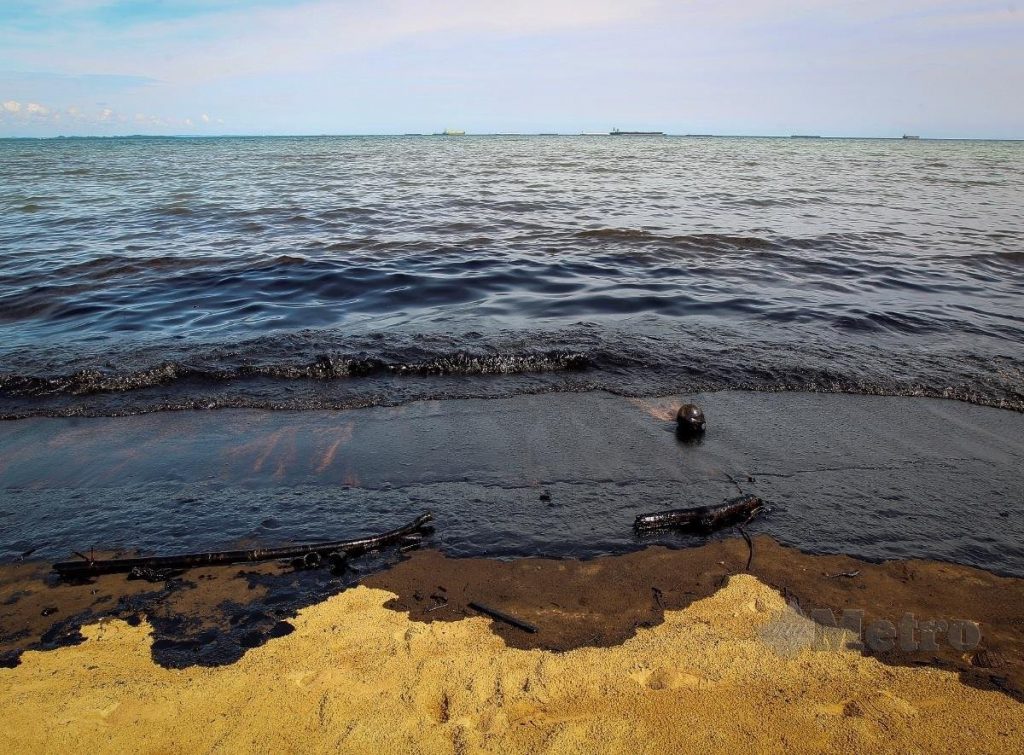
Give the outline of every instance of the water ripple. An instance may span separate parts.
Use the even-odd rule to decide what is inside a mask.
[[[321,356],[359,368],[331,371],[330,379],[503,375],[502,391],[531,390],[559,353],[575,366],[569,379],[544,385],[604,387],[624,392],[692,384],[699,368],[706,384],[771,388],[831,385],[846,390],[945,393],[1002,406],[1016,406],[1024,324],[1024,144],[865,140],[512,138],[357,138],[0,140],[0,353],[0,396],[10,413],[33,413],[31,400],[178,385],[181,405],[197,401],[198,384],[251,383],[255,380],[320,380]],[[443,394],[436,382],[425,388],[378,386],[375,401]],[[274,353],[292,335],[314,333],[331,348]],[[209,354],[236,343],[249,343],[252,355],[219,361]],[[264,385],[256,402],[286,403],[295,397]],[[759,371],[742,364],[741,352],[767,359],[777,367]],[[435,336],[445,340],[421,354],[409,344]],[[453,334],[480,335],[469,345]],[[373,337],[374,349],[351,349]]]

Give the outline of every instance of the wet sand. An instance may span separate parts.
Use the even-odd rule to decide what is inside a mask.
[[[941,400],[807,394],[718,393],[697,397],[710,423],[703,442],[687,444],[674,437],[673,410],[684,397],[641,400],[596,393],[419,403],[401,407],[329,412],[211,411],[93,419],[38,419],[0,423],[0,562],[32,550],[31,558],[61,560],[90,547],[161,553],[219,550],[245,543],[269,545],[336,539],[388,529],[431,508],[437,517],[436,545],[456,556],[595,556],[627,552],[649,544],[700,545],[704,539],[670,533],[638,539],[631,528],[635,516],[652,510],[719,503],[737,494],[737,486],[772,503],[772,510],[750,529],[806,551],[848,554],[872,559],[933,558],[1024,577],[1024,414]]]
[[[832,650],[787,649],[774,639],[772,627],[785,626],[801,634],[810,624],[791,610],[780,594],[749,575],[736,575],[716,594],[664,614],[663,621],[612,647],[575,649],[562,653],[509,647],[484,618],[426,624],[385,607],[394,594],[361,586],[304,610],[294,620],[295,631],[253,650],[232,666],[167,670],[151,663],[149,627],[112,620],[87,627],[83,644],[50,652],[28,652],[17,669],[0,669],[0,704],[5,712],[0,728],[10,752],[121,751],[271,751],[574,752],[587,751],[662,752],[674,749],[732,752],[742,749],[846,752],[909,750],[1020,751],[1024,744],[1024,717],[1019,703],[1003,693],[964,685],[953,672],[924,667],[893,667],[839,646]]]

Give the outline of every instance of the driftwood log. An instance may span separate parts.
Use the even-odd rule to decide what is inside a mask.
[[[720,505],[670,510],[638,516],[633,527],[639,532],[671,528],[710,532],[729,525],[744,522],[759,512],[764,505],[761,499],[752,495],[745,495],[730,500]]]
[[[214,565],[286,559],[315,559],[332,554],[355,554],[382,547],[399,541],[404,537],[423,531],[433,519],[432,512],[426,512],[402,527],[377,535],[363,538],[283,547],[246,550],[237,550],[167,556],[95,560],[90,558],[74,561],[55,563],[52,568],[62,577],[79,579],[101,574],[130,572],[134,570],[153,570],[182,569]]]

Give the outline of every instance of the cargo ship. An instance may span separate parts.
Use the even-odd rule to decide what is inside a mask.
[[[904,134],[901,139],[908,140],[919,140],[921,136],[915,135]]]
[[[615,136],[620,136],[624,135],[631,136],[664,136],[666,132],[658,131],[622,131],[617,128],[613,128],[613,130],[609,132],[610,135]]]

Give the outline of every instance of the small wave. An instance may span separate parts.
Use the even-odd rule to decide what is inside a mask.
[[[815,204],[828,204],[828,198],[823,196],[803,197],[740,197],[731,198],[729,203],[735,206],[746,206],[760,209],[781,207],[786,208],[798,207]]]
[[[65,279],[77,277],[103,279],[152,271],[165,272],[212,267],[238,262],[227,257],[207,256],[143,256],[103,255],[78,262],[72,262],[56,269],[54,273],[57,279]]]
[[[3,364],[22,366],[0,374],[0,417],[44,415],[118,415],[184,408],[333,409],[474,397],[496,397],[543,392],[605,390],[630,397],[729,390],[794,391],[945,398],[1024,412],[1024,362],[1017,355],[955,349],[944,332],[916,334],[917,351],[911,360],[902,347],[905,321],[879,322],[847,332],[837,350],[835,332],[782,320],[752,339],[747,328],[722,325],[672,324],[654,315],[619,328],[587,322],[559,331],[517,330],[457,335],[392,331],[344,337],[336,331],[310,330],[237,342],[177,345],[167,342],[135,347],[82,346],[59,354],[46,350],[9,354]]]
[[[261,377],[283,380],[333,380],[381,375],[412,376],[452,376],[509,375],[562,371],[579,371],[588,368],[589,360],[585,353],[568,352],[479,354],[461,351],[437,355],[421,361],[405,362],[389,362],[381,358],[323,355],[308,363],[245,364],[221,369],[172,362],[137,370],[126,371],[89,369],[51,377],[30,375],[0,374],[0,396],[37,397],[61,395],[80,396],[101,393],[128,392],[184,381],[229,382]]]
[[[697,234],[675,235],[661,234],[641,229],[615,228],[599,228],[575,232],[574,237],[583,240],[605,240],[632,243],[668,245],[683,249],[700,250],[772,250],[784,248],[778,241],[760,237],[723,234]]]
[[[1009,249],[1007,250],[996,250],[964,255],[949,255],[941,258],[946,261],[964,264],[1000,265],[1008,263],[1015,266],[1024,261],[1024,250]]]
[[[938,320],[905,313],[889,312],[868,312],[861,310],[856,310],[848,314],[836,317],[833,322],[834,326],[840,329],[866,332],[871,331],[882,332],[886,331],[898,333],[913,334],[934,332],[942,330],[943,323]]]

